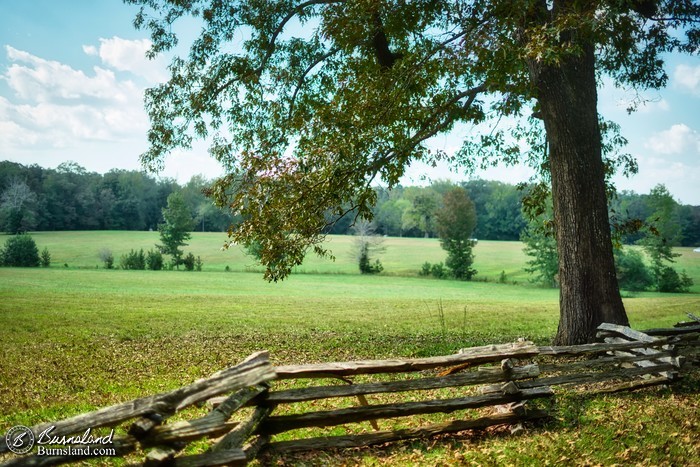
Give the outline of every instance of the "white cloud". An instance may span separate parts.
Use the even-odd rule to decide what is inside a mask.
[[[165,81],[168,77],[164,60],[162,56],[150,61],[146,56],[146,53],[150,48],[152,44],[149,39],[131,40],[123,39],[117,36],[115,36],[109,39],[99,38],[100,43],[99,50],[93,46],[83,46],[83,50],[90,55],[98,55],[104,64],[119,71],[126,71],[145,78],[152,83]]]
[[[680,86],[689,90],[696,95],[700,96],[700,65],[694,67],[689,65],[681,64],[676,67],[674,74],[674,81]]]
[[[91,45],[83,45],[82,48],[85,53],[86,54],[92,56],[96,56],[98,55],[98,51],[96,47]]]
[[[672,161],[667,158],[652,157],[636,155],[639,168],[638,174],[630,178],[626,178],[618,174],[614,181],[619,190],[631,190],[641,193],[648,193],[655,185],[662,184],[668,187],[677,199],[684,204],[700,205],[700,191],[696,190],[700,182],[700,163],[696,161],[683,162],[677,161]]]
[[[4,77],[11,89],[20,98],[28,101],[39,102],[53,101],[57,99],[74,100],[80,100],[86,98],[94,98],[124,103],[130,100],[133,95],[142,92],[132,81],[118,81],[112,71],[98,67],[93,68],[94,76],[88,76],[81,70],[75,70],[69,66],[56,61],[46,60],[16,49],[10,46],[6,46],[7,57],[13,63],[8,69]]]
[[[670,155],[668,154],[696,153],[700,152],[700,134],[696,131],[684,124],[675,124],[668,129],[655,134],[648,139],[646,146],[656,153]]]
[[[148,123],[142,103],[143,89],[130,80],[119,80],[113,71],[95,66],[89,74],[68,65],[39,57],[6,45],[5,50],[11,64],[1,77],[7,84],[12,95],[0,98],[0,149],[9,156],[13,150],[36,150],[77,147],[84,141],[122,142],[128,140],[144,140]]]
[[[67,160],[74,160],[88,169],[103,172],[112,168],[139,169],[138,155],[147,149],[146,133],[149,125],[143,102],[144,85],[153,84],[148,80],[159,73],[156,65],[146,60],[142,53],[151,45],[148,41],[126,41],[119,38],[102,39],[99,47],[82,46],[86,54],[100,57],[102,64],[89,70],[81,70],[60,62],[49,60],[9,46],[4,49],[10,64],[5,70],[0,69],[0,80],[7,82],[6,92],[0,96],[0,153],[4,158],[22,163],[38,163],[45,167],[55,166]],[[194,173],[201,173],[210,178],[222,174],[222,169],[214,159],[208,156],[205,143],[198,142],[192,151],[175,151],[167,160],[163,175],[177,178],[181,182],[186,182]],[[138,74],[145,79],[127,79],[122,71]]]
[[[6,152],[7,148],[25,145],[35,145],[40,137],[38,133],[23,126],[17,122],[19,115],[16,108],[6,99],[0,96],[0,150]]]

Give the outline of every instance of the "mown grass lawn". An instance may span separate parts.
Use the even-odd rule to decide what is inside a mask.
[[[132,248],[149,248],[158,240],[155,233],[78,232],[36,234],[37,244],[50,248],[55,262],[51,269],[0,269],[0,433],[19,423],[31,425],[183,385],[237,362],[256,350],[268,349],[275,364],[368,358],[428,356],[453,352],[463,347],[511,341],[521,337],[547,344],[555,332],[558,318],[558,291],[526,285],[519,243],[479,242],[476,259],[482,258],[482,269],[497,277],[501,270],[514,277],[523,274],[519,285],[484,282],[458,282],[386,274],[374,277],[355,275],[347,237],[335,237],[338,260],[334,263],[313,260],[306,271],[276,285],[263,282],[260,274],[243,272],[248,261],[240,251],[220,252],[215,245],[224,234],[196,234],[190,248],[205,259],[204,272],[107,270],[96,268],[98,250],[106,245],[117,255]],[[600,464],[700,465],[700,381],[694,377],[672,388],[596,398],[573,396],[559,397],[553,409],[555,419],[516,438],[497,432],[476,436],[458,436],[440,440],[399,443],[390,447],[313,454],[288,458],[287,462],[321,465],[336,464],[451,465],[455,463],[491,465]],[[700,311],[700,294],[626,294],[625,302],[633,327],[639,329],[670,325],[685,317],[685,311]],[[444,260],[437,241],[428,239],[386,239],[390,247],[381,259],[387,270],[411,272],[423,262]],[[682,266],[700,283],[700,254],[684,253]],[[223,272],[226,265],[237,272]]]
[[[38,232],[33,235],[40,249],[47,247],[52,255],[53,267],[62,267],[67,263],[69,268],[98,268],[103,266],[99,258],[100,249],[109,249],[113,254],[117,266],[121,256],[133,249],[153,250],[159,241],[159,232],[96,231],[92,232]],[[437,263],[445,261],[446,255],[436,239],[387,237],[383,243],[385,251],[378,256],[385,268],[385,275],[416,275],[424,262]],[[202,258],[205,271],[224,271],[227,265],[231,271],[242,272],[263,271],[253,258],[245,254],[245,249],[235,246],[223,252],[222,247],[227,237],[226,233],[194,232],[188,246],[184,250]],[[527,259],[520,242],[504,242],[480,241],[476,248],[476,267],[479,272],[479,278],[494,280],[504,271],[509,281],[527,282],[528,278],[522,267]],[[303,265],[297,267],[295,273],[346,274],[358,274],[358,269],[352,249],[353,236],[327,236],[327,244],[336,260],[309,255]],[[0,234],[0,242],[4,243],[6,236]]]
[[[60,268],[67,264],[69,268],[99,268],[103,266],[99,258],[100,249],[109,249],[113,254],[117,266],[121,256],[133,249],[153,250],[159,241],[159,232],[93,231],[83,232],[37,232],[32,234],[40,249],[47,247],[52,254],[52,268]],[[524,268],[529,257],[523,252],[523,243],[480,240],[475,248],[475,267],[478,272],[476,280],[499,281],[501,273],[505,273],[506,282],[528,283],[530,277]],[[383,275],[416,276],[424,262],[437,263],[446,261],[446,254],[436,239],[386,237],[383,243],[385,251],[378,256],[385,268]],[[228,266],[231,272],[261,272],[262,268],[242,248],[234,246],[223,252],[222,247],[227,238],[226,233],[206,232],[194,232],[188,246],[184,250],[202,258],[204,271],[221,272]],[[358,270],[352,247],[353,236],[327,236],[327,245],[336,259],[321,258],[311,255],[294,271],[299,274],[357,274]],[[700,253],[695,253],[691,247],[675,248],[681,256],[677,258],[675,267],[686,272],[696,282],[691,291],[700,293]],[[7,236],[0,234],[0,244],[4,244]]]

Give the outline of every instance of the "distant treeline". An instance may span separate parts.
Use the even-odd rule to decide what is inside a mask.
[[[208,179],[198,175],[182,186],[170,178],[155,178],[139,171],[115,170],[102,174],[90,172],[73,162],[66,162],[53,169],[5,161],[0,163],[0,221],[4,230],[9,230],[21,223],[19,230],[156,230],[162,219],[162,210],[170,193],[181,190],[199,231],[224,231],[234,219],[230,214],[213,206],[201,191],[209,185]],[[390,191],[378,187],[374,221],[377,233],[392,236],[432,237],[436,235],[435,214],[441,205],[443,194],[455,185],[445,181],[438,181],[427,187],[399,186]],[[527,221],[521,210],[521,201],[526,191],[506,183],[476,179],[460,183],[466,190],[476,207],[477,225],[473,235],[477,239],[498,240],[519,240]],[[648,195],[622,191],[611,203],[611,220],[622,225],[633,219],[647,220],[654,211],[648,202]],[[673,218],[680,226],[681,234],[673,242],[682,245],[700,245],[700,206],[681,205],[674,201]],[[353,215],[348,215],[329,228],[329,234],[349,234]],[[642,234],[630,233],[623,236],[624,243],[634,243]]]
[[[232,220],[230,215],[215,207],[202,192],[209,182],[201,176],[195,176],[186,184],[182,186],[172,179],[166,178],[157,179],[139,171],[112,170],[104,174],[90,172],[73,162],[66,162],[53,169],[43,168],[37,165],[25,166],[12,162],[0,162],[0,207],[4,229],[8,231],[8,223],[22,222],[22,230],[155,230],[162,221],[162,208],[166,207],[168,194],[181,190],[192,212],[192,216],[197,222],[197,230],[224,231]],[[17,213],[17,208],[21,208],[21,213]]]
[[[410,186],[406,187],[398,186],[390,191],[377,187],[377,201],[374,211],[374,222],[377,233],[390,236],[419,237],[433,237],[437,235],[435,217],[437,210],[441,207],[444,194],[455,186],[453,182],[437,181],[426,187]],[[494,240],[519,240],[521,232],[528,223],[520,210],[523,193],[516,186],[496,181],[488,181],[478,179],[460,183],[467,191],[469,196],[475,205],[477,216],[477,225],[473,233],[474,238]],[[347,233],[354,217],[348,216],[339,222],[331,229],[331,233]]]
[[[452,182],[438,181],[427,187],[397,187],[390,191],[378,188],[374,221],[378,233],[393,236],[421,236],[432,237],[436,235],[435,214],[441,205],[443,194],[455,186]],[[488,240],[520,240],[522,232],[529,223],[522,211],[522,199],[530,190],[526,185],[522,190],[514,185],[501,182],[477,179],[459,183],[468,193],[475,205],[477,216],[477,225],[473,234],[474,238]],[[645,226],[656,223],[652,216],[657,208],[647,194],[639,194],[629,191],[620,191],[610,203],[610,222],[621,227],[621,241],[626,244],[634,244],[644,236]],[[671,217],[662,221],[678,225],[679,235],[668,240],[675,246],[691,246],[700,245],[700,206],[681,205],[669,197]],[[347,233],[352,220],[350,216],[339,222],[331,229],[331,233]],[[639,226],[638,232],[629,226]]]

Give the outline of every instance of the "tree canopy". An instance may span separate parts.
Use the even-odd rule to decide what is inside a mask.
[[[225,232],[234,219],[227,210],[218,209],[202,192],[211,182],[198,175],[193,176],[183,187],[170,178],[156,178],[143,172],[115,169],[103,174],[88,171],[77,164],[69,162],[60,164],[58,168],[43,168],[37,165],[25,165],[8,161],[0,161],[0,228],[11,233],[29,230],[155,230],[162,219],[161,211],[169,194],[174,191],[182,191],[186,202],[197,222],[197,230]]]
[[[203,28],[185,56],[172,59],[170,81],[148,90],[145,104],[151,118],[150,149],[141,158],[146,166],[157,170],[166,154],[179,147],[189,148],[194,138],[210,138],[212,155],[230,169],[209,194],[244,217],[231,231],[232,240],[246,245],[258,241],[268,280],[283,279],[311,248],[318,254],[327,254],[321,245],[329,211],[340,217],[349,210],[368,218],[376,196],[371,184],[379,180],[395,187],[410,161],[447,161],[462,168],[494,160],[527,160],[551,178],[560,265],[562,319],[557,342],[582,342],[592,337],[598,321],[627,322],[615,279],[604,180],[621,161],[608,151],[611,146],[600,137],[606,127],[597,114],[597,80],[605,74],[616,84],[640,89],[659,88],[667,82],[662,54],[672,51],[698,52],[700,5],[688,0],[524,0],[420,1],[364,0],[202,1],[125,0],[142,6],[133,24],[151,30],[153,56],[178,44],[171,25],[184,16],[198,17]],[[427,139],[450,130],[458,123],[493,124],[504,119],[515,119],[511,137],[499,127],[470,139],[454,155],[428,149]],[[575,241],[584,241],[586,248],[576,248]]]

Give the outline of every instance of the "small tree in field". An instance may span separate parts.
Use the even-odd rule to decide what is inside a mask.
[[[539,217],[530,221],[529,225],[523,231],[521,235],[521,240],[525,245],[524,252],[532,258],[527,261],[528,266],[524,270],[534,276],[532,281],[550,287],[558,286],[559,258],[557,250],[556,240],[551,228],[551,220],[544,220]]]
[[[541,183],[533,186],[523,200],[523,213],[529,224],[521,233],[521,240],[525,245],[524,252],[531,257],[525,270],[533,276],[532,282],[539,283],[546,286],[555,287],[559,285],[559,278],[560,266],[553,212],[553,204],[547,184]]]
[[[183,251],[179,248],[188,244],[184,243],[191,238],[191,232],[194,226],[193,220],[189,210],[181,193],[177,192],[172,192],[167,199],[167,207],[162,210],[164,222],[158,226],[160,237],[162,244],[156,246],[161,253],[172,256],[172,263],[178,270],[182,260]]]
[[[353,249],[361,274],[372,274],[381,272],[384,268],[378,259],[372,263],[370,258],[375,255],[384,251],[383,238],[377,235],[373,225],[369,222],[364,220],[360,220],[353,226],[353,230],[355,237],[353,243]]]
[[[106,269],[114,269],[114,258],[113,254],[111,250],[107,248],[102,248],[98,253],[99,259],[103,262]]]
[[[128,253],[121,256],[120,263],[120,268],[127,270],[144,270],[146,266],[146,258],[142,248],[138,251],[133,249]]]
[[[640,242],[651,261],[651,269],[656,290],[660,292],[687,292],[693,281],[683,272],[680,276],[671,265],[680,254],[673,251],[673,246],[678,244],[681,236],[681,225],[675,213],[677,204],[664,185],[658,185],[651,190],[647,203],[655,210],[647,220],[648,230],[646,236]]]
[[[187,271],[193,271],[195,267],[195,262],[196,260],[193,254],[190,252],[182,259],[182,263]]]
[[[22,267],[38,267],[40,263],[39,251],[34,240],[30,235],[25,234],[13,235],[6,241],[4,249],[0,253],[0,264],[5,266]]]
[[[46,247],[42,250],[40,260],[42,268],[43,267],[49,267],[51,262],[51,256],[49,251]]]
[[[448,254],[446,264],[450,269],[455,278],[462,280],[469,280],[477,273],[472,267],[474,256],[472,250],[475,242],[471,237],[476,224],[476,212],[475,207],[464,188],[458,187],[449,191],[444,195],[442,208],[438,210],[436,217],[438,234],[442,248],[446,250]]]

